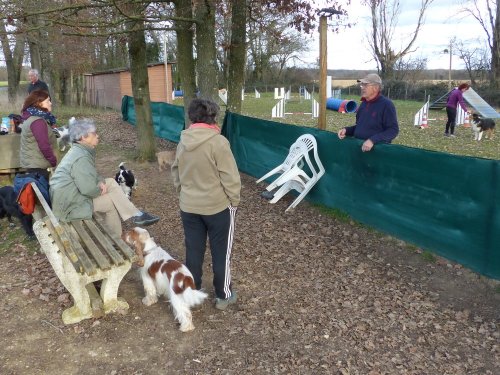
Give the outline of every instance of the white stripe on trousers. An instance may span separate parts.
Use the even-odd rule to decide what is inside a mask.
[[[230,284],[231,286],[231,275],[230,264],[232,247],[234,235],[235,225],[235,219],[237,207],[229,206],[230,222],[226,253],[225,266],[224,288],[224,292],[227,299],[231,296]]]

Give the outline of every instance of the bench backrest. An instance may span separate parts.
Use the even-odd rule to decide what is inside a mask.
[[[48,228],[59,249],[66,255],[78,272],[92,275],[96,273],[97,269],[106,270],[116,265],[120,265],[127,261],[134,262],[136,258],[135,252],[119,237],[111,235],[105,224],[95,218],[88,220],[80,220],[72,221],[67,223],[61,222],[57,219],[35,183],[31,183],[37,199],[37,203],[33,215],[37,221],[42,221],[44,225]]]

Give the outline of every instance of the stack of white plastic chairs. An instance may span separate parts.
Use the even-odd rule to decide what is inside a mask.
[[[271,191],[276,188],[280,187],[275,193],[270,203],[275,203],[291,190],[296,190],[299,194],[286,210],[287,211],[297,206],[303,199],[322,176],[326,172],[318,156],[316,139],[310,134],[303,134],[290,146],[289,153],[284,162],[266,174],[256,181],[258,183],[266,179],[275,174],[280,174],[271,184],[267,186],[266,190]],[[304,166],[308,166],[308,171],[304,170]],[[312,163],[311,156],[314,161]]]

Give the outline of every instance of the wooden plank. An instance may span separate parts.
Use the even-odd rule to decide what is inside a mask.
[[[125,260],[121,254],[114,248],[112,242],[106,237],[92,220],[84,220],[84,222],[103,248],[107,253],[116,265],[124,264]]]
[[[136,261],[137,257],[133,249],[131,249],[129,245],[124,242],[121,238],[114,238],[112,239],[116,242],[115,243],[123,253],[125,256],[127,258],[132,262]]]
[[[109,269],[111,267],[110,263],[86,231],[81,220],[76,221],[72,221],[71,224],[78,234],[83,243],[86,247],[88,251],[93,257],[99,268],[103,270]]]
[[[43,210],[49,219],[51,223],[51,227],[58,236],[62,245],[61,249],[65,250],[68,257],[73,264],[78,262],[78,257],[75,252],[71,244],[70,239],[64,229],[61,225],[58,220],[54,215],[50,207],[43,196],[38,187],[33,181],[31,184],[40,204],[42,205]]]
[[[65,247],[66,251],[70,248],[72,252],[76,255],[82,266],[85,273],[90,276],[96,273],[96,269],[95,265],[88,256],[85,252],[79,241],[79,239],[72,235],[71,229],[68,223],[61,223],[60,225],[66,233],[64,233],[69,239],[69,247]]]
[[[78,258],[68,256],[68,255],[63,245],[59,236],[55,230],[50,220],[46,215],[42,220],[48,229],[59,250],[60,250],[62,254],[68,258],[74,267],[77,272],[82,273],[84,272],[83,268]]]
[[[107,227],[102,220],[101,220],[97,218],[95,220],[97,224],[101,227],[103,233],[107,235],[109,239],[113,241],[122,252],[126,258],[127,258],[132,262],[134,262],[137,258],[137,257],[133,249],[127,244],[119,237],[113,236],[110,233],[110,232]]]

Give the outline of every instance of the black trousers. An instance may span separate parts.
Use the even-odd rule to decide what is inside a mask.
[[[186,251],[186,265],[193,275],[194,281],[197,289],[201,289],[203,269],[203,265],[206,247],[206,241],[208,236],[212,258],[213,282],[215,293],[218,298],[225,299],[230,297],[232,293],[230,264],[233,239],[235,225],[236,207],[228,207],[228,208],[214,215],[204,215],[189,213],[181,211],[181,218],[184,230]]]
[[[454,134],[455,125],[456,119],[456,115],[457,111],[456,108],[446,107],[446,109],[448,120],[446,124],[445,134],[446,133],[447,135],[450,131],[450,134]]]

